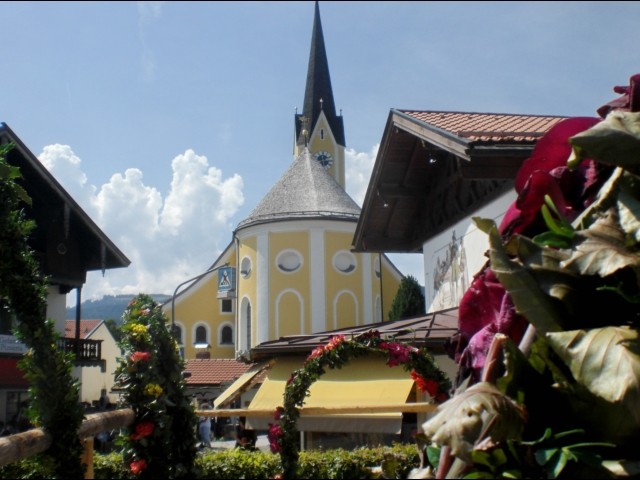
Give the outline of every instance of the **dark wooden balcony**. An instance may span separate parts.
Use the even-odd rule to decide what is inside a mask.
[[[81,366],[90,366],[95,365],[102,366],[105,362],[101,356],[101,346],[102,340],[94,340],[70,338],[62,338],[58,340],[58,348],[75,355],[74,364]]]

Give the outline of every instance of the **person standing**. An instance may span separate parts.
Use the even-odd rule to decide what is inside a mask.
[[[199,448],[210,448],[211,446],[210,442],[211,440],[210,436],[211,432],[211,417],[207,416],[200,416],[198,422],[198,433],[200,441]],[[209,410],[210,406],[206,403],[201,406],[201,410]]]

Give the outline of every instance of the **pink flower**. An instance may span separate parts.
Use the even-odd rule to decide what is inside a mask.
[[[381,342],[379,346],[383,349],[387,350],[389,357],[387,365],[391,367],[408,362],[410,358],[410,354],[412,350],[410,347],[395,342],[389,343],[385,342]]]
[[[337,335],[333,337],[332,338],[326,346],[324,350],[328,351],[332,350],[339,346],[339,345],[345,341],[345,336],[343,335]]]
[[[570,170],[566,164],[572,150],[569,138],[599,123],[600,118],[578,117],[561,121],[554,126],[538,141],[531,155],[522,165],[515,179],[515,189],[518,197],[506,212],[499,229],[504,239],[519,234],[532,237],[547,230],[541,211],[546,196],[550,197],[559,213],[571,222],[594,201],[600,188],[610,175],[611,167],[599,164],[589,159],[584,160],[576,170]],[[470,374],[473,382],[479,380],[490,345],[496,333],[503,333],[517,343],[521,340],[527,325],[526,319],[517,314],[511,298],[487,264],[474,278],[459,304],[459,334],[454,342],[452,355],[460,365],[458,382]]]
[[[307,361],[311,360],[318,357],[322,356],[325,350],[324,346],[317,346],[311,353],[307,358]]]
[[[279,424],[273,424],[269,423],[268,438],[270,446],[271,453],[278,453],[282,450],[281,442],[281,438],[283,435],[283,430]]]
[[[146,352],[136,351],[131,354],[131,361],[136,362],[141,361],[145,362],[150,360],[152,355],[148,352]]]
[[[131,462],[130,467],[131,472],[134,474],[138,474],[140,473],[147,468],[147,465],[146,460],[142,459]]]

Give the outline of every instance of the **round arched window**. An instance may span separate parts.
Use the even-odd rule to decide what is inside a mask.
[[[291,273],[297,271],[301,267],[302,263],[302,257],[297,251],[293,250],[287,250],[282,252],[277,256],[276,260],[277,268],[286,273]]]
[[[251,274],[252,269],[252,265],[251,260],[249,257],[244,257],[241,262],[240,269],[240,273],[243,278],[249,278]]]
[[[353,272],[356,268],[356,259],[354,255],[350,252],[346,251],[340,251],[334,255],[333,262],[334,267],[340,272],[345,274]]]

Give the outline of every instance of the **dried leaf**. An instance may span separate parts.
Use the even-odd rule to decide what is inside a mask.
[[[601,277],[606,277],[625,267],[637,268],[640,264],[640,256],[627,248],[625,241],[625,234],[620,226],[616,209],[611,208],[600,218],[595,221],[587,230],[577,231],[574,237],[575,243],[570,257],[561,263],[561,267],[569,269],[582,275],[597,275]]]
[[[521,408],[508,397],[500,392],[494,385],[481,381],[439,406],[434,416],[422,425],[426,436],[434,443],[441,446],[446,445],[451,448],[451,453],[467,462],[472,462],[471,453],[477,446],[487,447],[509,439],[519,439],[524,427],[524,414]]]
[[[638,330],[624,326],[613,326],[588,330],[579,330],[550,333],[546,336],[551,347],[568,367],[576,381],[597,397],[604,400],[597,411],[592,412],[601,419],[608,418],[608,423],[615,426],[621,436],[640,431],[640,354],[640,336]]]
[[[573,168],[586,158],[590,158],[604,164],[617,166],[637,172],[640,161],[640,112],[612,111],[603,121],[585,131],[573,136],[569,140],[573,150],[568,162],[569,167]]]
[[[555,352],[567,365],[576,380],[586,386],[591,392],[611,402],[621,402],[632,401],[629,405],[640,422],[640,411],[637,407],[640,403],[640,343],[639,332],[635,329],[624,326],[616,327],[612,326],[597,329],[557,332],[547,334],[548,341]]]

